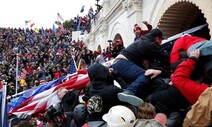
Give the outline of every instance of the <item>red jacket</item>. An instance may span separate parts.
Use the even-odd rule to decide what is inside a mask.
[[[206,40],[206,39],[198,37],[186,35],[186,36],[181,37],[175,41],[175,42],[172,49],[170,56],[170,62],[171,64],[179,61],[180,57],[179,53],[179,49],[184,49],[185,52],[187,52],[188,48],[193,44]]]
[[[196,61],[190,58],[188,58],[188,59],[184,61],[179,65],[178,66],[173,74],[171,78],[173,84],[182,94],[190,103],[194,104],[202,93],[203,93],[206,88],[208,88],[208,85],[206,84],[201,84],[191,80],[190,77],[191,74],[194,69],[196,62]]]

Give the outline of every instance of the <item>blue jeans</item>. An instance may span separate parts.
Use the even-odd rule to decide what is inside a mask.
[[[131,82],[131,85],[125,90],[130,90],[128,91],[135,93],[133,94],[138,95],[139,92],[141,92],[141,90],[149,84],[150,84],[150,78],[144,75],[145,71],[145,70],[133,63],[129,61],[124,59],[120,59],[120,60],[112,65],[113,70],[117,72],[120,77],[126,82]]]

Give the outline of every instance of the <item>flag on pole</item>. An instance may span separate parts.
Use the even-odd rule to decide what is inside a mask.
[[[26,78],[27,72],[26,70],[24,70],[22,72],[20,70],[18,74],[18,82],[19,80],[24,79]],[[31,35],[29,37],[28,39],[29,39],[30,45],[32,42],[30,42],[30,41],[34,41],[32,40]],[[34,42],[33,42],[34,43]]]
[[[43,38],[46,37],[46,33],[43,27],[41,29],[41,33]]]
[[[56,28],[54,24],[53,23],[53,27],[52,30],[55,35],[56,32]]]
[[[79,17],[78,26],[77,27],[77,31],[80,31],[81,29],[81,23],[82,19],[83,18]]]
[[[61,22],[57,21],[55,21],[56,26],[57,25],[61,25]]]
[[[86,6],[83,5],[80,11],[82,14],[84,11],[84,7]]]
[[[66,76],[63,80],[63,82],[67,81],[73,76],[77,75],[78,74],[77,69],[76,63],[73,57],[70,62],[69,70],[67,75]]]
[[[31,35],[30,34],[29,42],[32,46],[34,43],[34,41]]]
[[[92,6],[91,6],[89,10],[89,11],[88,15],[90,19],[93,19],[94,17],[94,12]]]
[[[0,112],[1,116],[0,121],[0,126],[3,127],[8,127],[8,119],[7,110],[6,106],[7,108],[6,104],[7,106],[6,101],[6,88],[4,88],[8,86],[4,85],[3,84],[3,89],[4,90],[0,91],[0,105],[1,107]]]
[[[70,65],[69,72],[67,73],[72,74],[77,73],[77,69],[75,60],[73,58],[70,62]]]
[[[31,23],[33,24],[30,24],[31,29],[35,24],[36,23]]]
[[[27,26],[27,24],[33,22],[30,20],[25,20],[25,26]]]
[[[58,89],[62,87],[65,87],[70,90],[80,90],[86,86],[86,85],[89,81],[90,80],[86,72],[86,75],[85,72],[79,73],[78,71],[78,75],[76,75],[70,78],[71,79],[67,81],[49,89],[32,96],[24,102],[22,104],[11,111],[8,113],[11,114],[20,115],[24,113],[27,113],[28,115],[32,115],[39,117],[39,116],[42,117],[42,115],[48,108],[50,106],[53,104],[60,102],[59,97],[58,99],[57,93]]]
[[[32,20],[25,20],[25,27],[29,27],[31,28],[36,25],[35,24]]]
[[[64,21],[64,20],[60,14],[58,12],[57,14],[59,19],[63,21]]]

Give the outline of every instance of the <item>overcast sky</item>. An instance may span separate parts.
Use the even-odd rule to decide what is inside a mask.
[[[0,22],[0,27],[20,27],[24,28],[25,26],[25,20],[30,20],[34,22],[35,23],[35,27],[40,28],[42,27],[47,28],[52,28],[53,24],[57,19],[57,11],[62,16],[64,20],[68,20],[71,18],[73,18],[78,15],[83,16],[88,13],[90,7],[91,5],[95,11],[96,9],[96,0],[0,0],[1,5],[0,10],[0,17],[1,15]],[[84,11],[83,13],[79,13],[83,5],[85,6]]]

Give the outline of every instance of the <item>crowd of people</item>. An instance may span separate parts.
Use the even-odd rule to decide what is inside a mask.
[[[58,78],[63,75],[67,74],[70,67],[70,62],[73,58],[75,60],[77,65],[80,63],[81,67],[78,69],[85,68],[94,62],[102,63],[116,56],[121,49],[119,47],[123,46],[123,42],[119,43],[111,43],[107,48],[107,49],[92,51],[84,44],[83,40],[72,40],[72,32],[79,30],[83,31],[85,25],[84,22],[90,26],[91,24],[91,18],[85,18],[89,16],[89,14],[83,18],[81,17],[75,17],[73,21],[72,27],[68,30],[63,30],[59,26],[55,32],[53,29],[36,29],[6,28],[0,28],[0,45],[1,50],[0,61],[0,66],[1,70],[0,81],[1,81],[0,88],[2,88],[2,84],[3,82],[8,84],[7,95],[14,95],[16,88],[16,70],[18,70],[18,88],[18,93],[25,90],[45,83],[54,79]],[[75,29],[76,24],[80,24],[79,29]],[[86,28],[85,30],[89,31],[91,28]],[[18,69],[17,68],[17,61],[18,63]]]
[[[18,92],[23,91],[68,74],[71,60],[75,60],[77,64],[80,63],[82,69],[86,68],[90,81],[84,89],[71,91],[63,87],[56,92],[61,102],[51,105],[47,110],[43,118],[38,120],[33,115],[31,116],[24,114],[19,117],[15,126],[20,127],[40,126],[51,127],[153,127],[182,127],[206,127],[212,125],[211,113],[212,111],[211,95],[212,73],[211,53],[212,41],[200,37],[188,35],[183,36],[177,39],[173,45],[170,53],[161,49],[161,45],[163,38],[163,32],[159,29],[152,29],[152,26],[145,21],[142,22],[147,26],[148,30],[142,30],[136,23],[133,31],[135,34],[135,41],[125,48],[121,39],[109,44],[107,48],[103,50],[99,49],[92,51],[85,45],[83,41],[71,39],[71,31],[61,31],[58,29],[56,33],[50,29],[45,31],[46,35],[42,37],[42,30],[37,32],[32,30],[0,28],[1,42],[1,57],[1,81],[8,82],[8,87],[7,96],[15,94],[16,61],[18,61],[19,80],[18,85]],[[114,58],[113,64],[108,67],[101,64]],[[82,102],[79,98],[80,93],[83,93]],[[114,83],[115,80],[118,84]]]
[[[82,40],[71,40],[71,31],[61,31],[59,27],[56,33],[53,32],[52,29],[45,30],[45,36],[43,36],[42,28],[38,31],[26,29],[6,28],[0,28],[1,46],[1,57],[0,66],[1,70],[0,85],[1,90],[3,83],[7,83],[7,97],[14,95],[16,92],[16,72],[18,69],[18,78],[17,91],[18,93],[46,83],[60,77],[68,74],[71,67],[71,61],[74,60],[78,66],[79,64],[81,69],[86,68],[93,63],[101,63],[110,59],[119,51],[116,48],[120,47],[115,45],[115,43],[110,44],[105,52],[99,50],[93,51],[89,50],[86,46]]]

